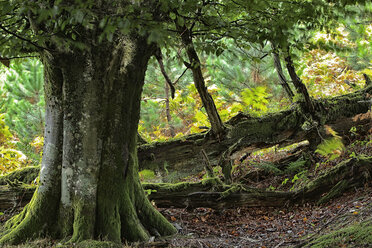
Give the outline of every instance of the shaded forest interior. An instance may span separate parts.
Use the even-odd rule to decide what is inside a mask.
[[[371,247],[372,239],[372,7],[371,1],[307,1],[184,0],[88,1],[28,1],[0,1],[0,246],[5,248],[26,247],[91,248],[148,247],[258,247],[262,248],[299,247]]]

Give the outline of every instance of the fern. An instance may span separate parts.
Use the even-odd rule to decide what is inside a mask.
[[[345,149],[344,145],[339,137],[335,137],[324,140],[320,145],[319,144],[315,152],[323,156],[328,157],[329,157],[329,160],[333,160],[339,157],[344,149]]]
[[[259,167],[265,171],[271,173],[276,174],[274,175],[279,175],[283,173],[280,169],[277,168],[274,164],[270,163],[261,163]]]
[[[290,163],[284,172],[292,174],[293,173],[298,173],[304,170],[307,161],[301,158],[296,161]]]

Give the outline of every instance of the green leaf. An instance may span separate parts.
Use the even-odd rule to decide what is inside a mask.
[[[175,13],[171,12],[170,11],[169,17],[173,20],[175,20],[177,17]]]

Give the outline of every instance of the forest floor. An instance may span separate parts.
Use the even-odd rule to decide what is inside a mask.
[[[325,205],[320,206],[313,204],[297,205],[279,208],[236,208],[221,210],[214,210],[209,208],[185,209],[167,208],[159,209],[162,214],[179,228],[179,235],[149,243],[135,244],[131,246],[126,245],[125,248],[134,247],[165,247],[225,248],[244,247],[264,248],[295,247],[302,247],[311,240],[315,240],[320,235],[325,234],[353,224],[357,224],[371,220],[372,212],[372,187],[368,187],[349,192]],[[354,234],[343,237],[329,246],[318,246],[322,247],[372,247],[372,245],[361,246]],[[12,247],[30,247],[37,248],[58,247],[58,242],[45,239],[21,246],[8,246]],[[0,218],[2,224],[15,213],[5,212]]]
[[[180,235],[167,241],[170,247],[258,247],[262,248],[297,247],[302,247],[305,241],[314,240],[317,236],[340,229],[349,225],[371,220],[372,212],[372,187],[362,189],[356,189],[355,191],[346,193],[342,196],[324,205],[320,206],[313,204],[306,204],[302,206],[297,205],[289,207],[277,208],[238,208],[222,210],[218,211],[207,208],[199,208],[190,210],[184,209],[159,209],[171,222],[176,223],[181,226]],[[359,243],[354,243],[352,234],[348,237],[345,237],[331,246],[327,247],[362,247]],[[372,247],[372,245],[364,247]]]

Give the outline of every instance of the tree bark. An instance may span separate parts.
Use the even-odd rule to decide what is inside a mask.
[[[197,90],[201,98],[202,102],[207,114],[209,120],[211,124],[211,129],[214,135],[218,138],[224,134],[225,129],[216,107],[214,101],[212,97],[209,93],[205,84],[205,83],[201,68],[201,63],[193,44],[191,32],[185,25],[181,26],[176,22],[177,31],[178,31],[181,37],[182,42],[186,50],[186,52],[190,61],[190,65],[193,75],[194,83]]]
[[[171,90],[171,97],[174,98],[175,93],[175,89],[173,85],[171,80],[165,70],[162,53],[160,48],[157,48],[156,53],[155,51],[155,56],[157,60],[162,73],[164,77],[166,82],[164,87],[165,93],[166,116],[169,129],[171,137],[175,137],[175,132],[174,127],[171,123],[172,119],[170,111],[170,107],[169,90]]]
[[[43,63],[46,69],[45,91],[47,106],[44,154],[40,174],[40,183],[31,201],[25,208],[22,213],[9,221],[6,225],[6,233],[0,240],[0,244],[11,243],[16,244],[36,236],[47,234],[57,238],[72,237],[69,242],[74,243],[89,239],[96,239],[100,238],[119,243],[124,239],[128,241],[148,240],[151,235],[171,235],[177,230],[155,209],[147,199],[139,181],[137,151],[137,131],[140,109],[140,98],[147,64],[153,50],[152,46],[147,44],[146,38],[133,37],[117,37],[113,42],[101,44],[82,51],[77,49],[54,56],[47,54],[43,54]]]

